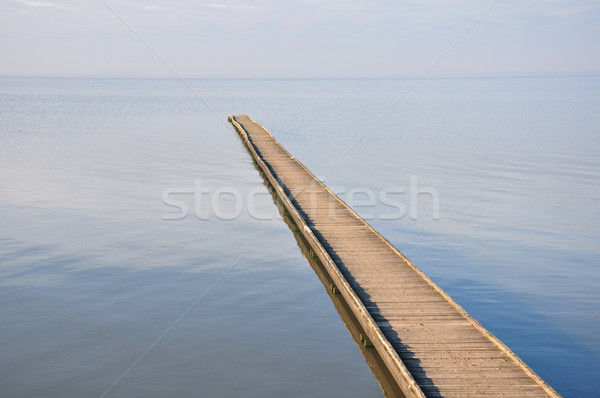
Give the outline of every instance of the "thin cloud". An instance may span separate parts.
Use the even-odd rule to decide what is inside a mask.
[[[566,17],[575,16],[598,10],[600,6],[595,4],[588,5],[580,6],[575,5],[571,6],[567,5],[554,9],[549,12],[549,15],[557,17]]]
[[[207,7],[218,8],[228,8],[231,6],[224,4],[213,3],[209,3],[208,2]]]
[[[70,8],[63,5],[49,2],[36,1],[28,0],[13,0],[13,3],[14,2],[31,7],[50,7],[62,9],[67,10],[71,9]]]

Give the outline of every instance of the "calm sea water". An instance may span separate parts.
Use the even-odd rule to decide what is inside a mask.
[[[317,277],[302,256],[291,231],[276,215],[276,208],[240,139],[225,122],[228,114],[247,113],[269,129],[289,151],[338,192],[416,264],[565,397],[595,396],[600,393],[600,314],[600,229],[600,77],[464,79],[433,79],[422,81],[401,101],[391,108],[414,81],[407,80],[187,80],[201,100],[175,79],[80,79],[3,77],[0,84],[0,393],[9,397],[152,396],[317,396],[378,397],[383,393]],[[163,203],[165,191],[189,208],[188,216],[178,219],[178,210]],[[378,200],[380,192],[392,193],[398,212],[385,219],[392,208]],[[439,217],[434,217],[435,194],[439,196]],[[368,205],[370,192],[375,195],[374,206]]]

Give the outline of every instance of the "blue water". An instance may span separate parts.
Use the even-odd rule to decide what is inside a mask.
[[[289,151],[311,169],[474,316],[565,397],[595,396],[600,393],[600,314],[599,238],[600,234],[600,77],[440,79],[423,80],[398,102],[414,80],[187,80],[194,93],[175,79],[89,79],[0,77],[0,248],[0,390],[3,396],[196,396],[382,396],[382,392],[311,267],[305,262],[288,227],[276,216],[277,211],[240,140],[226,123],[227,114],[247,113],[269,129]],[[393,209],[377,200],[372,207],[350,192],[401,192],[389,196],[407,209],[402,218],[384,219]],[[164,192],[187,191],[170,195],[189,208],[188,216],[174,221],[178,210],[163,203]],[[433,196],[426,193],[411,197],[411,180],[423,191],[439,195],[439,217],[435,217]],[[192,193],[196,183],[208,190],[199,204]]]

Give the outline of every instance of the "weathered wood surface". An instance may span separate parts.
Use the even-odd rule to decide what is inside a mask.
[[[326,187],[307,169],[284,149],[267,130],[245,114],[229,118],[283,203],[344,297],[399,386],[408,397],[468,397],[491,396],[514,397],[559,397],[559,395],[506,346],[477,322],[392,245]]]

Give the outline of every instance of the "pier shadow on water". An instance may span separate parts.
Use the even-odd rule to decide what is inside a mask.
[[[299,228],[280,201],[276,192],[256,162],[253,161],[272,197],[283,219],[293,233],[297,243],[303,255],[325,288],[335,308],[360,351],[383,391],[385,397],[392,398],[405,398],[405,396],[388,370],[380,355],[372,345],[367,343],[366,334],[347,303],[338,290],[321,262],[314,253],[309,244],[301,233]],[[346,271],[344,275],[348,278]]]

